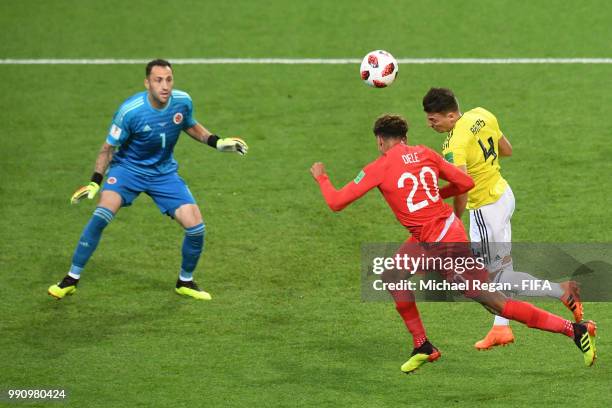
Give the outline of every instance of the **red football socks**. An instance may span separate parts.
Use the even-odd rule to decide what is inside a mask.
[[[504,305],[501,316],[509,319],[518,321],[525,324],[529,327],[556,333],[561,333],[573,338],[574,335],[573,326],[571,322],[558,316],[536,307],[530,303],[508,299]]]
[[[391,294],[395,300],[396,304],[396,308],[403,320],[407,328],[412,335],[413,339],[414,348],[419,348],[427,339],[424,326],[423,325],[412,293],[405,291],[391,291]]]
[[[403,320],[407,328],[410,332],[412,334],[414,347],[417,348],[421,346],[427,339],[424,327],[420,318],[418,310],[415,302],[396,302],[396,308]]]

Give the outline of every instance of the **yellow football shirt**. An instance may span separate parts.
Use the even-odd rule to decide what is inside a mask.
[[[499,127],[496,117],[484,108],[479,107],[464,113],[449,133],[443,145],[443,155],[447,161],[458,166],[465,165],[468,173],[474,180],[475,186],[468,194],[467,209],[475,209],[498,200],[504,192],[509,183],[501,175],[500,170],[498,142],[503,135]]]

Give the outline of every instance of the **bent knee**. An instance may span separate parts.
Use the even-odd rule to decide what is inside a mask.
[[[103,190],[100,196],[99,202],[97,206],[106,208],[116,214],[122,206],[123,200],[120,194],[114,191],[110,190]]]
[[[174,217],[184,228],[190,228],[198,225],[203,223],[203,219],[199,207],[195,204],[184,204],[175,210]]]

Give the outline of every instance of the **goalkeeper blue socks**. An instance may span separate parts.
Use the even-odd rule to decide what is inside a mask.
[[[84,229],[72,259],[72,264],[68,275],[76,279],[80,279],[80,274],[99,243],[103,230],[114,218],[114,214],[109,210],[103,207],[97,207],[92,216],[89,222]],[[193,274],[203,249],[204,245],[205,225],[202,223],[190,228],[185,228],[185,235],[182,248],[182,262],[180,275],[180,279],[184,281],[189,281],[193,279]]]
[[[182,247],[182,261],[181,270],[179,278],[183,281],[191,281],[193,278],[193,273],[203,249],[204,243],[205,227],[203,223],[189,228],[185,228],[185,235]]]
[[[99,242],[104,229],[112,220],[114,216],[113,212],[103,207],[97,207],[94,212],[93,215],[83,231],[72,259],[72,264],[69,272],[69,276],[78,279],[82,270],[95,250]]]

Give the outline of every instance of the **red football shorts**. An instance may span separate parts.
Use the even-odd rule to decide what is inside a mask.
[[[453,215],[447,219],[437,220],[430,225],[424,226],[421,232],[421,240],[410,237],[400,248],[396,255],[402,257],[421,258],[421,267],[411,273],[423,273],[429,271],[438,272],[446,281],[459,283],[466,282],[467,290],[461,292],[467,297],[472,298],[478,296],[481,291],[473,288],[480,286],[472,283],[477,280],[482,283],[488,282],[488,272],[482,262],[477,262],[472,252],[470,243],[462,223],[458,218]],[[407,274],[402,274],[405,280]]]

